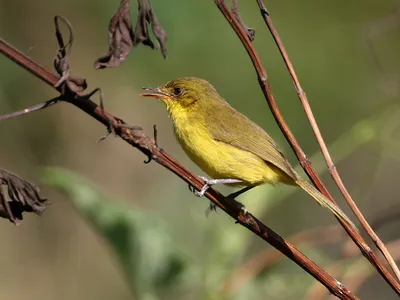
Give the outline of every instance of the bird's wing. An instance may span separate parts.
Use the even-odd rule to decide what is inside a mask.
[[[263,129],[243,115],[228,105],[219,110],[216,106],[217,112],[208,114],[206,115],[206,123],[209,127],[211,135],[215,140],[228,144],[232,146],[252,153],[260,157],[265,161],[270,163],[282,170],[289,176],[294,179],[297,177],[292,167],[286,158],[278,148],[274,141]]]

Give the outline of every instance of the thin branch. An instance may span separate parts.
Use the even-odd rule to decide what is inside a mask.
[[[60,101],[59,97],[57,95],[57,97],[46,101],[29,107],[19,111],[13,112],[8,114],[0,115],[0,121],[8,119],[17,117],[31,113],[36,111],[41,110],[48,107],[53,105]]]
[[[327,165],[330,174],[337,185],[343,196],[361,224],[367,233],[386,259],[397,278],[400,282],[400,271],[392,257],[384,244],[369,224],[359,209],[344,185],[342,180],[332,159],[321,133],[311,108],[305,92],[302,87],[286,50],[281,40],[279,35],[274,26],[271,18],[266,10],[262,0],[257,0],[257,2],[264,20],[268,28],[269,29],[286,65],[294,84],[298,96],[304,109],[317,141]]]
[[[259,83],[262,90],[274,117],[297,157],[301,165],[309,177],[319,190],[327,197],[334,202],[332,197],[322,182],[295,138],[281,114],[276,102],[269,84],[266,71],[261,62],[260,58],[248,37],[245,31],[237,20],[232,12],[228,8],[223,0],[214,0],[216,4],[239,38],[246,50],[252,62],[257,74]],[[400,285],[379,261],[368,245],[363,239],[358,232],[354,230],[344,222],[338,219],[342,226],[359,248],[362,253],[378,271],[381,275],[397,294],[400,295]],[[266,10],[262,12],[268,14]]]
[[[353,294],[347,288],[299,251],[291,244],[261,222],[250,213],[244,214],[242,209],[236,202],[231,199],[225,197],[210,187],[205,194],[206,197],[228,214],[240,224],[248,229],[257,235],[277,249],[286,256],[323,284],[331,293],[342,299],[359,299]],[[105,111],[91,100],[72,93],[61,95],[61,99],[70,103],[87,113],[108,128],[110,121],[115,128],[115,133],[125,141],[152,159],[172,172],[198,190],[204,185],[204,181],[197,175],[189,171],[167,153],[155,146],[154,140],[146,136],[143,130],[139,128],[130,129],[123,126],[125,122]],[[0,53],[2,53],[40,79],[47,83],[54,88],[60,77],[48,71],[14,48],[0,39]]]

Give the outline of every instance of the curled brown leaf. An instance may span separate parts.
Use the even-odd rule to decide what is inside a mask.
[[[148,25],[152,25],[152,31],[159,43],[161,51],[165,59],[167,57],[166,44],[167,40],[167,36],[166,32],[161,25],[159,21],[151,4],[151,0],[138,0],[138,18],[134,33],[134,44],[135,46],[142,42],[145,45],[149,46],[153,49],[156,48],[154,44],[150,39]]]
[[[16,175],[2,169],[0,169],[0,217],[8,219],[15,224],[19,224],[23,218],[22,216],[23,212],[32,212],[39,215],[43,213],[48,203],[47,199],[40,196],[38,187],[32,183],[25,180]]]
[[[109,51],[104,55],[97,59],[95,63],[95,68],[99,69],[118,66],[122,63],[129,54],[132,48],[140,44],[146,45],[153,49],[157,48],[150,38],[149,29],[149,25],[151,25],[153,34],[159,42],[162,53],[165,59],[167,54],[166,47],[167,35],[158,20],[149,0],[138,0],[138,15],[135,27],[133,30],[130,14],[130,0],[121,0],[119,8],[110,21],[108,33],[109,39]]]
[[[152,7],[150,5],[149,14],[150,23],[152,26],[152,31],[159,43],[161,52],[165,59],[167,56],[167,51],[166,47],[167,37],[168,39],[166,32],[161,25],[155,13],[154,9],[150,8]]]
[[[56,88],[60,88],[63,94],[68,92],[77,93],[84,91],[87,87],[86,79],[75,76],[71,76],[71,73],[69,63],[69,56],[74,40],[74,35],[73,31],[72,26],[69,21],[65,18],[61,16],[55,16],[54,21],[55,21],[56,35],[59,46],[58,52],[54,61],[54,66],[57,72],[61,77],[55,86]],[[65,45],[62,33],[59,24],[59,20],[62,20],[66,25],[69,31],[69,35],[70,37],[68,43]]]
[[[95,68],[98,69],[109,67],[119,66],[123,60],[127,57],[133,45],[132,41],[133,37],[132,25],[130,15],[130,4],[129,0],[121,0],[119,8],[110,21],[109,26],[108,32],[109,42],[109,49],[108,53],[102,56],[96,60],[95,64]]]

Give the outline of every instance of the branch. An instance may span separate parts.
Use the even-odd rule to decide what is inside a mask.
[[[266,13],[266,8],[261,0],[257,0],[257,2],[264,20],[267,26],[270,31],[286,65],[289,73],[292,78],[298,96],[304,109],[317,141],[323,155],[329,171],[334,181],[338,186],[340,191],[350,207],[365,230],[389,264],[398,280],[400,280],[400,271],[391,255],[384,244],[369,224],[359,209],[344,185],[335,165],[334,164],[319,128],[311,108],[305,92],[302,88],[287,52],[272,22],[272,20],[268,13]]]
[[[350,292],[346,287],[326,272],[303,254],[292,245],[256,218],[249,212],[245,214],[239,205],[231,199],[226,198],[210,187],[204,195],[240,224],[254,233],[270,244],[302,268],[308,273],[323,284],[331,293],[342,299],[358,299],[355,295]],[[159,164],[171,171],[196,189],[201,189],[205,182],[197,175],[189,171],[167,153],[155,146],[155,141],[147,136],[141,128],[134,127],[130,129],[124,126],[125,122],[107,112],[88,98],[70,92],[60,96],[60,99],[72,104],[88,114],[108,128],[109,128],[110,122],[115,129],[115,133],[125,141]],[[1,39],[0,40],[0,53],[2,53],[34,75],[54,88],[61,77],[48,71]]]
[[[332,197],[320,179],[318,175],[307,158],[293,134],[290,130],[279,109],[276,102],[268,81],[267,73],[261,62],[259,57],[247,34],[232,12],[228,8],[223,0],[214,0],[217,6],[239,38],[246,50],[252,62],[257,74],[259,83],[262,90],[275,119],[296,155],[301,165],[311,180],[320,191],[329,199],[334,202]],[[338,220],[342,226],[359,248],[362,253],[378,271],[381,275],[397,294],[400,295],[400,285],[380,262],[370,248],[357,231],[353,230],[349,225],[339,219]],[[269,14],[264,7],[263,14]]]

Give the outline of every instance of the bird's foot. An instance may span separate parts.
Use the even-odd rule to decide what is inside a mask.
[[[197,191],[195,187],[190,184],[188,184],[188,187],[191,192],[197,196],[198,192],[199,193],[201,192]],[[201,176],[199,175],[200,178],[203,179],[206,183],[203,187],[202,190],[206,185],[207,187],[207,181],[208,183],[209,179],[203,176]],[[205,192],[206,191],[204,191],[203,196]]]
[[[210,201],[209,205],[205,212],[206,217],[208,217],[210,213],[214,211],[217,212],[217,205],[216,205],[212,202]]]
[[[189,190],[193,193],[198,197],[202,197],[211,186],[218,184],[229,184],[242,183],[243,181],[239,179],[209,179],[205,177],[201,176],[199,176],[205,183],[203,187],[200,190],[196,190],[193,186],[189,184]],[[207,208],[205,213],[207,217],[212,211],[216,211],[217,206],[213,203],[211,201],[208,208]],[[234,194],[228,195],[229,199],[230,198],[242,208],[244,208],[244,205],[239,202],[238,202],[230,195],[234,196]],[[247,210],[244,210],[245,215],[247,212]]]
[[[203,176],[198,176],[205,181],[205,183],[203,187],[198,191],[194,189],[193,194],[198,197],[202,197],[209,188],[214,184],[216,184],[212,182],[214,181],[213,179],[209,179]]]
[[[205,182],[205,183],[203,187],[198,191],[194,190],[194,188],[190,186],[189,189],[198,197],[202,197],[208,189],[214,185],[219,184],[228,184],[241,183],[242,181],[243,180],[235,179],[209,179],[205,177],[201,176],[198,177],[202,178]]]

